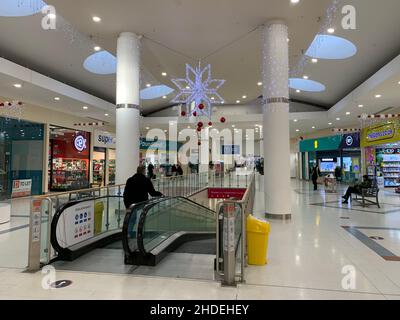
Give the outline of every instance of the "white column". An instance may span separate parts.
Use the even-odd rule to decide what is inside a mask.
[[[116,132],[116,184],[124,184],[129,177],[136,173],[137,166],[139,165],[140,133],[140,110],[139,106],[140,100],[140,37],[132,33],[124,32],[119,36],[117,48],[117,91]]]
[[[266,217],[273,219],[291,219],[290,153],[289,114],[289,95],[288,80],[289,74],[288,37],[288,28],[282,21],[273,21],[264,27],[263,60],[264,109],[263,116],[264,150],[265,197]]]

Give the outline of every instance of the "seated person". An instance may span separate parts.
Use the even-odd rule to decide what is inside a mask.
[[[363,178],[363,182],[354,186],[355,187],[349,187],[346,193],[342,198],[344,199],[343,203],[346,204],[348,203],[348,199],[351,197],[351,194],[360,194],[362,193],[362,189],[367,189],[372,187],[372,181],[370,180],[368,175],[364,175]]]

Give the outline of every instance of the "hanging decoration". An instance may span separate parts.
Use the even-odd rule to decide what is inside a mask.
[[[14,101],[10,101],[0,102],[0,110],[1,114],[5,116],[7,118],[15,118],[19,120],[21,119],[22,113],[23,102],[16,100],[12,100]]]
[[[373,125],[394,119],[398,119],[400,118],[400,114],[365,114],[365,113],[357,117],[360,119],[361,123],[361,128],[365,128]]]
[[[194,68],[187,64],[186,65],[186,79],[172,79],[172,82],[177,86],[180,91],[176,97],[171,101],[174,103],[181,103],[186,105],[186,111],[185,115],[190,115],[191,114],[196,117],[206,116],[211,120],[212,112],[212,103],[219,104],[224,103],[224,99],[219,95],[218,90],[225,82],[225,80],[212,79],[211,70],[211,66],[207,65],[203,70],[200,63]],[[194,107],[191,111],[191,107],[194,102]]]

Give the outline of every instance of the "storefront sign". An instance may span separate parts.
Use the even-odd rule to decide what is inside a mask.
[[[341,149],[355,149],[360,148],[360,134],[358,133],[352,133],[350,134],[344,134],[342,140],[341,145]]]
[[[30,196],[31,194],[32,184],[32,180],[30,179],[26,179],[24,180],[13,180],[12,191],[12,197],[14,198],[19,197]]]
[[[96,147],[111,148],[115,148],[116,146],[116,138],[115,134],[109,133],[110,132],[98,131],[96,129],[95,133],[94,146]]]
[[[362,136],[361,143],[362,147],[392,143],[396,142],[400,140],[399,124],[397,120],[392,122],[390,122],[383,124],[375,125],[371,127],[362,130]]]
[[[223,145],[222,148],[221,154],[224,155],[240,155],[240,145]]]
[[[337,136],[332,136],[315,139],[312,139],[300,141],[300,152],[326,151],[339,150],[341,142],[342,142],[342,135],[335,135]]]
[[[94,236],[94,201],[85,201],[85,202],[77,204],[66,209],[63,214],[60,220],[57,237],[60,244],[62,244],[64,248],[67,248],[81,242],[89,239]]]
[[[246,189],[240,188],[241,189],[221,188],[209,188],[208,191],[208,198],[211,199],[227,199],[231,198],[242,199],[246,191]]]
[[[75,147],[77,151],[81,152],[85,150],[86,150],[87,146],[86,145],[86,139],[81,135],[79,135],[75,137],[74,142],[74,147]]]

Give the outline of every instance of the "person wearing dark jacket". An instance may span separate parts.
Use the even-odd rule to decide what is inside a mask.
[[[318,189],[317,184],[318,177],[322,174],[321,173],[318,165],[315,165],[312,172],[312,181],[314,186],[314,190],[317,190]]]
[[[149,199],[149,193],[153,197],[159,197],[163,196],[161,192],[156,191],[150,179],[145,176],[145,166],[139,166],[135,175],[131,177],[127,180],[123,196],[124,203],[127,210],[132,204],[134,204],[146,201]]]
[[[182,176],[183,174],[183,170],[180,164],[178,164],[177,167],[177,175]]]
[[[362,193],[362,189],[368,189],[372,187],[372,181],[370,180],[368,175],[364,175],[363,178],[363,182],[347,189],[346,193],[342,198],[344,199],[343,204],[347,204],[349,199],[350,198],[352,194],[360,194]]]

